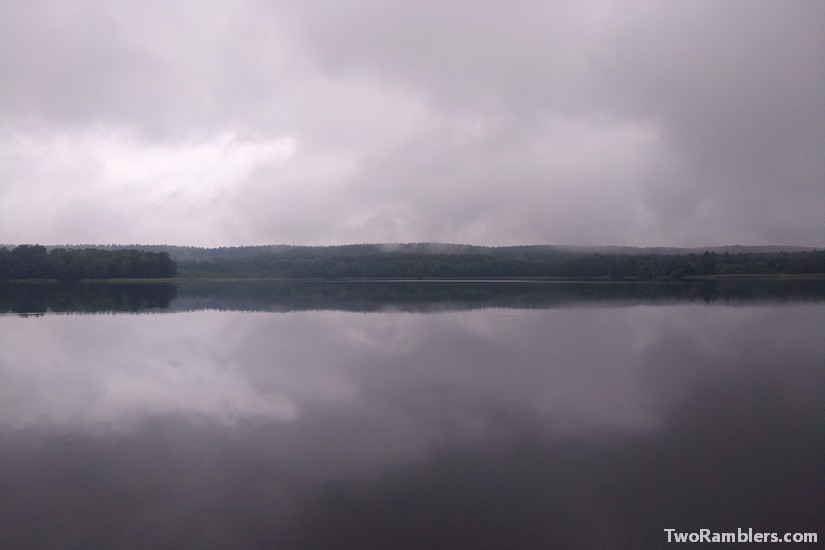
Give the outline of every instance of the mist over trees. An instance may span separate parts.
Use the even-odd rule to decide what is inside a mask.
[[[73,249],[55,248],[50,251],[43,245],[21,245],[10,250],[0,247],[0,279],[46,279],[69,280],[92,279],[133,278],[162,278],[174,276],[177,272],[177,264],[172,260],[167,252],[148,252],[136,250]]]

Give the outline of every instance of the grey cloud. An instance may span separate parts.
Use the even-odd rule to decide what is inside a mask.
[[[234,131],[241,141],[293,139],[296,155],[282,166],[240,171],[219,214],[197,209],[190,224],[233,227],[223,239],[214,232],[197,244],[296,243],[437,240],[495,244],[525,242],[689,245],[772,243],[822,245],[825,168],[825,65],[825,7],[817,1],[649,2],[574,1],[478,2],[283,1],[272,3],[252,0],[236,4],[175,2],[65,3],[44,1],[0,4],[0,137],[41,132],[86,133],[96,128],[125,129],[138,136],[138,142],[177,145]],[[6,196],[34,170],[4,169]],[[157,219],[153,224],[174,235],[173,221]],[[88,208],[109,211],[109,205],[92,201]],[[54,229],[65,235],[73,233],[68,222]]]
[[[819,238],[814,229],[821,227],[823,206],[822,187],[825,165],[820,152],[825,144],[822,128],[825,121],[825,73],[819,60],[825,52],[822,30],[825,20],[825,10],[820,3],[729,2],[725,3],[684,3],[635,14],[635,23],[618,29],[617,41],[625,46],[614,54],[612,75],[621,109],[656,118],[671,149],[682,159],[669,180],[656,179],[646,183],[646,199],[662,217],[681,221],[692,213],[685,205],[710,206],[718,219],[729,221],[723,235],[739,232],[741,238],[769,239],[783,233],[786,239],[801,241]],[[799,196],[809,197],[807,202],[798,201]],[[786,222],[796,219],[794,228]],[[631,78],[618,78],[624,72]]]
[[[240,3],[235,9],[225,9],[217,2],[91,2],[69,3],[44,0],[30,3],[7,2],[1,7],[4,14],[0,27],[0,71],[4,76],[0,92],[3,98],[0,116],[7,125],[40,123],[48,127],[82,127],[86,125],[121,125],[140,131],[146,138],[180,140],[195,135],[224,131],[227,127],[256,128],[246,122],[268,100],[278,96],[278,80],[290,78],[274,21],[259,20]]]
[[[608,4],[524,3],[507,10],[494,3],[469,6],[418,3],[400,9],[392,5],[364,2],[331,13],[316,11],[305,21],[305,37],[323,66],[334,73],[375,72],[393,83],[423,91],[449,117],[469,112],[483,120],[505,117],[511,123],[507,137],[548,131],[538,121],[545,112],[561,113],[590,122],[594,114],[607,113],[621,120],[642,120],[658,128],[666,156],[653,148],[637,180],[626,185],[655,220],[657,234],[648,239],[664,242],[784,241],[818,242],[823,210],[822,187],[825,165],[822,159],[825,83],[822,64],[825,10],[819,3],[717,2]],[[441,143],[457,181],[490,161],[485,150],[472,156]],[[631,216],[620,216],[630,235],[641,228]],[[456,185],[470,195],[478,188],[465,181]],[[412,172],[426,180],[427,166]],[[507,176],[497,175],[497,182],[510,187]]]
[[[117,22],[107,10],[60,3],[43,2],[15,3],[6,2],[3,7],[0,55],[0,66],[4,77],[2,86],[3,122],[7,124],[22,123],[30,119],[48,125],[67,125],[92,123],[111,118],[129,123],[144,114],[140,111],[150,104],[170,100],[156,84],[169,79],[161,62],[128,42]]]
[[[599,33],[600,19],[595,10],[600,3],[526,1],[514,4],[494,1],[480,2],[442,2],[388,3],[371,0],[357,0],[348,3],[302,2],[294,5],[297,33],[323,70],[335,75],[362,73],[377,75],[390,85],[413,89],[449,109],[478,111],[487,114],[500,109],[509,112],[520,111],[529,116],[538,108],[552,107],[556,110],[570,108],[579,102],[579,93],[589,80],[588,71],[594,36]]]

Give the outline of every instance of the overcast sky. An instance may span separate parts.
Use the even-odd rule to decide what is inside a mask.
[[[590,244],[699,246],[729,244],[783,244],[825,246],[825,2],[817,0],[655,1],[619,0],[245,0],[0,0],[0,242],[166,244],[210,246],[430,241],[481,244]]]

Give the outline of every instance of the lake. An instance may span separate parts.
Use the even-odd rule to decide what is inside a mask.
[[[825,290],[821,283],[680,284],[491,282],[423,282],[365,282],[0,285],[0,547],[12,549],[175,548],[660,548],[668,546],[665,530],[698,531],[822,532],[825,503]]]

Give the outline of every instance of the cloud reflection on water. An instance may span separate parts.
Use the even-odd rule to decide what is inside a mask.
[[[484,410],[520,406],[545,416],[549,431],[567,433],[611,427],[656,428],[666,408],[692,390],[691,382],[716,369],[748,369],[768,360],[787,361],[792,353],[806,358],[817,322],[772,322],[769,335],[754,334],[767,316],[809,314],[811,309],[748,308],[741,309],[696,306],[634,307],[548,310],[492,310],[430,314],[357,314],[331,311],[272,314],[209,311],[160,316],[49,316],[25,320],[2,318],[2,425],[16,428],[55,424],[70,430],[85,426],[119,427],[145,417],[176,412],[198,414],[224,422],[249,417],[293,422],[314,411],[367,407],[387,410],[386,417],[417,426],[429,421],[437,431],[452,425],[459,431],[482,433],[490,423]],[[780,350],[759,348],[767,336],[787,342]],[[736,353],[721,357],[733,344]]]
[[[318,311],[282,313],[194,312],[169,315],[0,317],[0,528],[13,548],[39,547],[58,540],[66,548],[300,548],[459,547],[658,547],[664,527],[730,529],[753,526],[767,530],[812,530],[825,499],[816,484],[822,465],[823,313],[820,305],[731,307],[683,305],[567,308],[544,310],[492,309],[425,314]]]

